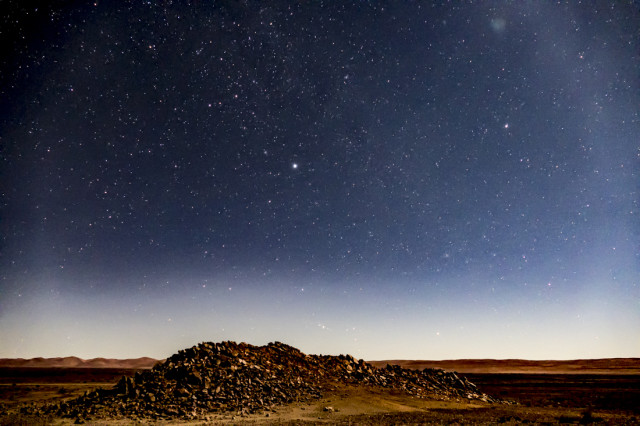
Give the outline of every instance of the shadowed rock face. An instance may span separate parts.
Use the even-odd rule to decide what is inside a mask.
[[[435,369],[409,370],[396,366],[376,367],[347,355],[334,356],[306,355],[297,349],[278,342],[259,347],[243,343],[223,342],[219,343],[203,343],[179,352],[150,370],[136,373],[135,377],[123,377],[114,388],[94,391],[74,400],[41,408],[41,413],[69,417],[111,417],[115,416],[194,419],[211,412],[237,411],[253,412],[296,401],[303,402],[319,398],[339,384],[376,386],[395,389],[417,397],[441,398],[460,397],[493,402],[492,398],[479,392],[475,385],[453,373]]]

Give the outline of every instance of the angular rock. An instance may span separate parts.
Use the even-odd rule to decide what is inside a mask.
[[[135,374],[134,378],[124,377],[111,389],[100,389],[73,400],[32,409],[26,411],[79,419],[123,416],[132,419],[203,419],[212,412],[253,413],[295,401],[309,401],[322,397],[323,393],[335,389],[337,383],[350,385],[377,386],[399,390],[420,398],[464,398],[492,402],[497,401],[480,392],[473,383],[452,373],[437,369],[411,370],[391,365],[381,369],[347,355],[334,356],[306,355],[297,349],[279,342],[259,347],[244,343],[226,342],[214,343],[207,342],[180,351],[150,370]]]

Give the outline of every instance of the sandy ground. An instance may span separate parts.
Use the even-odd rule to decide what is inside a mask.
[[[278,424],[290,425],[323,424],[357,425],[398,424],[510,424],[532,423],[537,424],[580,423],[595,420],[602,424],[622,425],[627,424],[640,424],[640,413],[623,412],[608,410],[600,410],[590,411],[583,408],[559,407],[535,407],[521,405],[493,404],[463,400],[427,400],[415,398],[401,393],[379,388],[342,386],[330,395],[311,403],[294,403],[253,414],[234,413],[212,414],[202,419],[192,421],[127,419],[87,419],[86,424],[110,426],[117,426],[134,424],[143,425],[155,424],[164,425],[255,425]],[[75,419],[33,419],[15,417],[23,424],[41,424],[68,425],[75,424]],[[0,424],[13,424],[9,418]]]

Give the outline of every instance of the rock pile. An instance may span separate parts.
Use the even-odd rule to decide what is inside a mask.
[[[400,390],[417,397],[444,398],[460,397],[493,402],[492,398],[478,391],[475,385],[453,373],[432,369],[417,371],[389,365],[380,369],[347,355],[334,356],[306,355],[297,349],[278,342],[259,347],[243,343],[224,342],[220,343],[203,343],[181,351],[147,371],[136,373],[134,377],[123,377],[113,389],[100,389],[73,400],[41,408],[43,414],[82,419],[106,417],[165,419],[177,418],[186,419],[203,418],[207,413],[231,411],[247,413],[270,409],[275,406],[296,401],[307,402],[321,397],[324,392],[332,390],[339,384],[376,386]]]

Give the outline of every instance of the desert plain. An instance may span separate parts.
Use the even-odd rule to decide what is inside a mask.
[[[0,359],[0,425],[89,424],[106,425],[145,424],[360,424],[528,424],[640,424],[640,358],[627,358],[557,361],[499,360],[453,360],[445,361],[403,360],[353,361],[352,365],[362,365],[369,369],[384,371],[388,364],[412,370],[456,372],[462,381],[474,383],[479,392],[493,398],[464,397],[464,393],[444,394],[418,394],[392,387],[380,386],[379,382],[363,384],[350,381],[333,380],[316,395],[253,410],[219,410],[192,418],[135,416],[119,415],[110,417],[81,415],[63,416],[40,412],[35,407],[64,403],[86,395],[96,394],[96,389],[114,389],[124,376],[130,378],[138,376],[164,361],[145,358],[126,360],[102,359],[84,360],[72,358]]]

